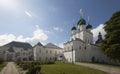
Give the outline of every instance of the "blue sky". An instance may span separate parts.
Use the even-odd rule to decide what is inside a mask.
[[[90,24],[92,24],[94,29],[96,29],[98,28],[100,24],[104,24],[110,17],[113,13],[119,10],[120,10],[120,5],[119,7],[120,1],[118,0],[0,0],[0,45],[6,44],[7,43],[13,40],[16,40],[25,42],[29,42],[32,44],[34,44],[39,41],[45,44],[51,42],[59,45],[60,44],[68,40],[71,34],[71,27],[72,27],[74,23],[76,27],[77,26],[76,24],[77,22],[80,18],[80,10],[82,7],[83,13],[83,17],[87,22],[87,17],[90,16]],[[74,18],[74,22],[73,20]]]

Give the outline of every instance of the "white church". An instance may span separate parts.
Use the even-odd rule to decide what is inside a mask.
[[[43,61],[56,60],[68,62],[74,63],[75,62],[94,62],[111,63],[115,63],[103,54],[100,47],[101,47],[100,43],[102,40],[102,36],[100,32],[99,32],[98,36],[98,40],[94,43],[93,42],[93,33],[91,32],[92,26],[89,22],[87,26],[86,24],[86,20],[82,17],[81,17],[77,24],[77,27],[73,26],[71,29],[71,35],[69,41],[68,41],[63,44],[63,48],[61,48],[51,43],[46,44],[48,45],[43,45],[40,43],[36,44],[33,48],[29,43],[17,42],[14,41],[9,43],[5,45],[0,47],[0,56],[4,58],[7,61],[15,61],[19,60],[24,61],[29,61],[33,60],[38,61]]]
[[[100,48],[100,43],[102,39],[102,36],[100,32],[99,32],[98,36],[98,40],[94,43],[93,42],[93,33],[91,31],[92,27],[93,26],[88,23],[87,27],[86,25],[86,21],[85,19],[81,17],[77,24],[77,29],[74,25],[72,28],[71,31],[71,36],[69,40],[70,41],[68,41],[64,43],[64,47],[63,50],[64,48],[63,59],[64,61],[73,62],[71,63],[78,62],[102,62],[106,63],[110,62],[109,63],[111,62],[110,59],[103,54]]]

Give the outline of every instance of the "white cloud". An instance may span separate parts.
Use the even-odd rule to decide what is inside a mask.
[[[31,17],[33,16],[29,13],[31,12],[26,11],[24,11],[27,16]]]
[[[33,33],[33,39],[44,40],[45,40],[49,37],[44,33],[44,31],[38,27]]]
[[[63,43],[59,43],[58,46],[62,48],[63,48]]]
[[[3,45],[16,39],[16,36],[12,34],[3,34],[5,35],[0,35],[0,45]]]
[[[4,8],[5,9],[10,9],[11,10],[12,9],[16,9],[18,6],[18,4],[16,0],[0,0],[0,7]]]
[[[62,32],[65,31],[61,28],[57,27],[53,27],[53,30]]]
[[[63,42],[59,43],[54,43],[55,45],[61,48],[63,48]]]
[[[92,30],[93,36],[94,41],[96,41],[98,37],[99,32],[101,32],[102,36],[103,36],[103,38],[106,33],[104,29],[105,24],[104,26],[104,24],[100,24],[100,25]]]
[[[24,39],[23,35],[17,36],[16,36],[13,34],[6,34],[0,35],[0,46],[4,45],[12,41],[18,41],[23,42],[27,42],[33,45],[40,41],[44,41],[48,39],[48,37],[43,30],[39,28],[39,27],[38,25],[36,29],[33,33],[33,36],[31,37],[25,37]]]

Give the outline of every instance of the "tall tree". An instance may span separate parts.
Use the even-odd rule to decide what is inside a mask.
[[[110,19],[106,22],[106,24],[104,28],[106,32],[105,38],[102,43],[102,49],[105,54],[112,59],[118,61],[120,61],[120,11],[119,11],[115,13],[114,13]]]

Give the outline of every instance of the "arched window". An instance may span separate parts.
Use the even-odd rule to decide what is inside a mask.
[[[86,50],[87,47],[85,45],[84,49]]]
[[[81,46],[79,46],[79,49],[81,49]]]

